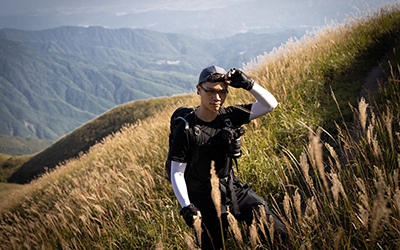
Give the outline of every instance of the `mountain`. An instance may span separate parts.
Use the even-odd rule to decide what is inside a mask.
[[[116,105],[135,100],[189,92],[193,86],[196,77],[190,74],[194,68],[206,63],[201,60],[199,55],[194,56],[190,46],[197,46],[190,38],[152,32],[128,30],[112,31],[101,28],[88,29],[64,27],[52,31],[36,32],[26,32],[14,30],[1,30],[0,35],[0,71],[1,107],[0,134],[19,136],[31,136],[43,139],[56,139]],[[206,53],[202,53],[207,61]],[[85,33],[81,37],[78,33]]]
[[[287,42],[290,38],[299,38],[303,36],[305,31],[300,29],[290,29],[282,32],[263,34],[247,33],[237,34],[227,39],[217,39],[211,40],[223,48],[225,48],[214,57],[216,57],[215,64],[220,65],[225,68],[237,67],[241,67],[243,63],[248,63],[253,60],[254,61],[259,56],[264,56],[265,53],[268,53],[275,48],[279,47]]]
[[[9,29],[2,29],[0,32],[0,38],[21,42],[43,52],[51,52],[76,56],[88,60],[129,69],[147,69],[158,70],[168,68],[169,70],[187,73],[197,73],[197,67],[205,62],[212,60],[214,54],[221,49],[207,41],[193,38],[188,36],[182,35],[164,33],[140,29],[107,29],[100,27],[91,27],[87,28],[77,27],[60,27],[60,28],[38,31],[28,31]],[[166,64],[161,62],[169,60],[177,63]]]
[[[16,156],[26,155],[30,155],[38,152],[51,145],[55,141],[47,140],[41,140],[37,138],[33,137],[20,137],[14,136],[0,135],[0,141],[3,143],[0,143],[0,151],[4,154]]]
[[[167,95],[188,91],[187,82],[183,81],[191,78],[182,76],[178,77],[178,73],[148,72],[135,72],[129,73],[100,64],[96,64],[72,57],[61,55],[41,52],[23,44],[3,39],[0,43],[1,55],[0,59],[1,71],[0,85],[1,91],[1,110],[2,118],[0,122],[0,133],[19,136],[32,136],[44,139],[55,139],[118,104],[124,103],[128,101]]]
[[[60,27],[54,29],[38,31],[27,31],[11,29],[0,29],[0,116],[0,134],[27,137],[36,137],[40,139],[55,140],[88,121],[116,106],[130,101],[191,92],[196,82],[198,71],[207,65],[216,63],[225,68],[239,67],[253,58],[279,45],[290,37],[299,35],[299,31],[288,31],[277,34],[239,34],[226,39],[210,40],[198,39],[184,35],[171,34],[139,29],[107,29],[100,27]]]

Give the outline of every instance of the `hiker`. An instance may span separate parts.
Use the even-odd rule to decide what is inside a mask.
[[[194,221],[200,219],[202,227],[201,242],[202,249],[222,249],[222,239],[220,225],[216,210],[211,195],[210,172],[212,161],[220,181],[222,219],[225,239],[228,224],[227,219],[227,212],[228,208],[238,221],[251,225],[253,220],[253,212],[264,208],[268,219],[273,216],[277,235],[284,241],[287,237],[287,231],[284,225],[270,210],[266,202],[251,190],[249,186],[242,183],[234,174],[232,168],[236,159],[235,155],[240,154],[240,137],[243,133],[243,125],[273,110],[279,104],[274,96],[265,89],[256,83],[241,70],[233,69],[227,72],[222,68],[217,66],[211,66],[206,68],[201,72],[197,86],[197,93],[200,97],[200,104],[194,111],[183,118],[187,123],[180,124],[174,132],[169,154],[171,158],[171,167],[170,178],[174,192],[182,208],[180,212],[189,227],[193,227]],[[229,92],[228,86],[236,88],[242,88],[248,91],[256,98],[257,102],[251,104],[222,107]],[[232,138],[226,139],[223,134],[230,134]]]

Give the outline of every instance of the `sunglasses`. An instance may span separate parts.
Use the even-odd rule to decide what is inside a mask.
[[[210,96],[213,96],[217,94],[220,96],[224,96],[228,94],[230,92],[226,89],[220,90],[219,91],[212,89],[210,89],[208,90],[203,87],[202,84],[199,84],[200,88]]]

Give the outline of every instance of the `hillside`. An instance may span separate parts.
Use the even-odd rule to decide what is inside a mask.
[[[117,105],[136,100],[191,92],[197,79],[198,69],[215,61],[226,67],[239,67],[244,62],[278,45],[292,35],[297,35],[295,31],[288,31],[281,34],[264,35],[246,34],[229,38],[225,40],[211,41],[192,38],[188,36],[136,29],[107,29],[99,27],[62,27],[53,29],[40,31],[26,31],[11,29],[0,29],[0,117],[0,134],[13,136],[34,137],[41,139],[55,140]]]
[[[56,167],[57,165],[74,158],[88,151],[88,149],[96,143],[100,142],[106,137],[121,130],[125,126],[135,123],[148,117],[152,116],[166,105],[177,105],[173,103],[181,102],[185,97],[177,96],[179,97],[162,98],[136,101],[121,105],[107,112],[93,120],[83,125],[77,129],[58,140],[50,146],[42,151],[34,155],[21,165],[14,166],[14,170],[11,176],[7,177],[9,182],[20,183],[26,183],[43,174],[48,170]]]
[[[194,77],[172,72],[138,71],[125,72],[121,69],[116,69],[105,64],[96,63],[79,58],[61,54],[47,53],[36,50],[31,47],[21,43],[2,39],[0,43],[0,63],[2,67],[0,80],[2,112],[0,131],[1,134],[17,136],[31,136],[43,139],[56,139],[116,105],[139,99],[145,99],[157,96],[165,96],[189,91],[190,87],[189,82],[193,81]]]
[[[247,65],[246,70],[255,80],[273,93],[280,103],[276,110],[246,126],[246,133],[243,139],[243,157],[239,159],[239,177],[270,204],[287,226],[290,236],[290,249],[397,249],[400,245],[400,191],[399,187],[400,121],[400,87],[398,83],[400,75],[400,5],[370,13],[367,17],[350,20],[346,24],[327,27],[296,42],[292,41],[255,62]],[[169,98],[147,100],[146,107],[157,107],[142,120],[136,122],[107,137],[76,158],[69,160],[53,171],[28,184],[11,188],[7,196],[0,200],[0,239],[4,248],[65,249],[71,248],[90,249],[108,248],[113,249],[194,249],[195,240],[192,230],[186,226],[179,212],[180,208],[164,171],[170,115],[176,107],[197,105],[198,97],[194,94]],[[267,229],[272,225],[267,224],[240,225],[238,231],[229,230],[228,249],[257,249],[257,228]],[[367,103],[358,96],[368,73],[385,57],[389,60],[389,68],[382,68],[385,77],[373,102]],[[242,90],[232,90],[229,95],[228,104],[250,102],[249,94]],[[268,230],[258,232],[268,234]]]
[[[227,69],[234,67],[240,67],[243,63],[247,63],[252,60],[256,60],[257,57],[269,52],[274,48],[280,47],[283,44],[290,39],[297,38],[301,38],[305,32],[301,29],[289,29],[281,32],[262,34],[248,33],[238,34],[228,38],[229,39],[216,39],[211,41],[225,49],[218,52],[215,56],[215,60],[213,64],[218,65]]]
[[[124,68],[133,70],[146,69],[159,70],[164,67],[168,67],[170,71],[193,74],[198,66],[208,62],[212,60],[215,53],[221,49],[208,41],[199,39],[195,39],[184,35],[162,33],[148,30],[138,29],[108,29],[100,27],[60,27],[58,28],[40,31],[28,31],[9,29],[2,29],[0,32],[0,38],[21,42],[43,52],[50,52],[74,56],[85,59],[90,61],[103,63],[107,65],[115,65]],[[177,61],[181,62],[177,64],[165,65],[157,62],[166,60]]]
[[[27,154],[34,154],[51,145],[54,141],[48,140],[41,140],[37,138],[29,137],[18,137],[14,136],[0,135],[0,141],[2,141],[2,143],[0,143],[0,152],[4,152],[7,154],[17,156]]]

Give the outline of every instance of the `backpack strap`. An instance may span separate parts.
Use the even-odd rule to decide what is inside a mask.
[[[195,112],[198,107],[194,108],[193,106],[193,111],[188,114],[183,118],[182,118],[185,122],[185,133],[190,146],[189,151],[190,157],[188,162],[186,163],[188,164],[192,163],[196,158],[198,148],[197,143],[199,140],[199,136],[200,138],[201,131],[197,124],[197,117],[195,113]],[[194,116],[195,117],[190,117],[190,116]]]
[[[224,123],[225,128],[226,127],[228,127],[232,128],[233,126],[232,122],[230,118],[225,109],[220,109],[220,111],[219,111]],[[237,159],[235,158],[231,158],[235,164],[237,172],[239,172]]]
[[[224,125],[230,127],[232,126],[232,123],[229,116],[228,117],[228,113],[227,113],[225,108],[223,108],[218,111],[222,118],[224,122]]]
[[[233,169],[230,169],[226,184],[229,191],[229,195],[232,203],[232,207],[233,211],[232,212],[235,216],[239,216],[240,214],[240,210],[238,202],[233,183],[234,177]],[[230,118],[225,109],[220,109],[219,112],[223,120],[225,128],[226,127],[233,127],[233,125]],[[235,158],[231,158],[235,163],[237,171],[238,171],[238,166],[237,159]],[[226,193],[227,192],[226,188],[224,188]],[[220,182],[222,185],[221,181]]]
[[[241,215],[240,214],[240,210],[238,202],[237,197],[233,184],[234,174],[233,176],[233,171],[230,171],[230,174],[228,178],[228,187],[229,187],[232,204],[233,210],[233,214],[237,216]]]

